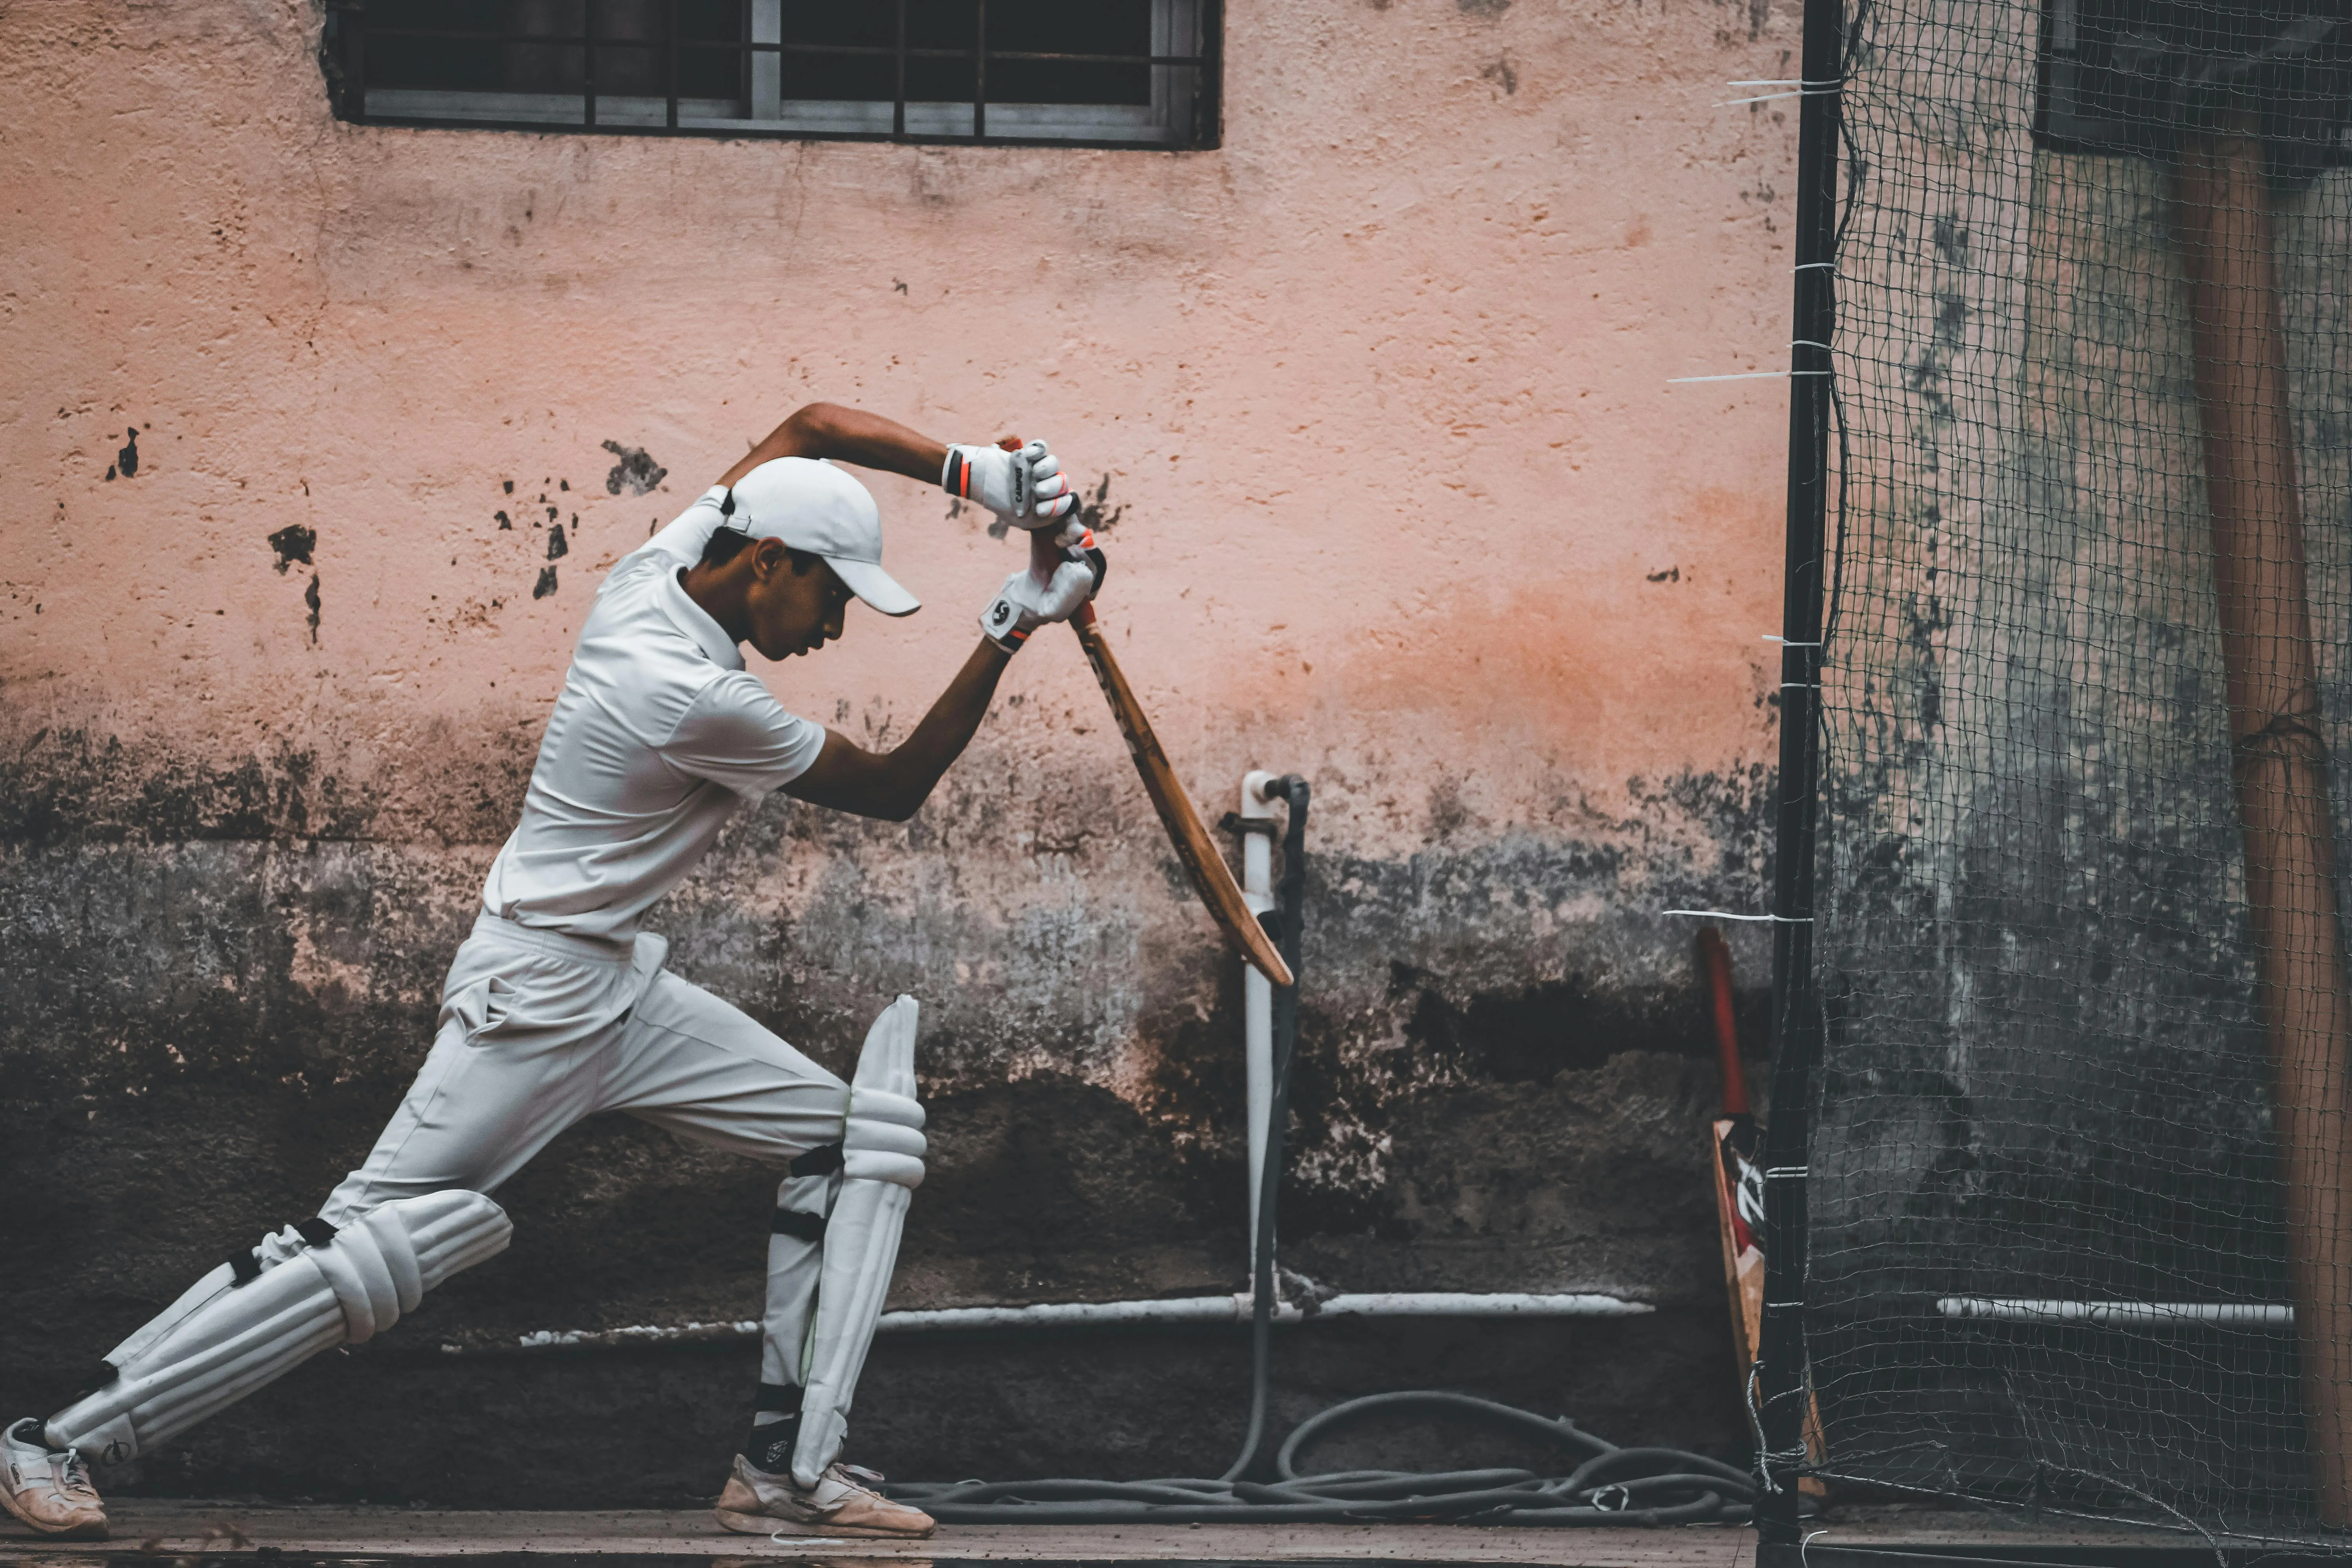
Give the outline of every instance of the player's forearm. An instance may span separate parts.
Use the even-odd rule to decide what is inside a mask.
[[[887,780],[881,794],[896,810],[887,814],[894,820],[905,820],[919,808],[951,764],[966,748],[986,715],[1010,656],[992,643],[983,639],[908,739],[882,758]]]
[[[814,403],[797,410],[723,476],[720,483],[732,485],[759,464],[784,457],[834,459],[937,483],[946,460],[947,446],[882,416],[828,403]]]
[[[833,731],[815,763],[785,791],[809,803],[868,817],[902,822],[913,815],[971,739],[986,713],[1009,656],[992,643],[983,640],[909,737],[888,753],[871,752]]]

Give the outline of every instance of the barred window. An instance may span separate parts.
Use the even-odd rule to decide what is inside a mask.
[[[1184,148],[1215,145],[1218,0],[332,0],[322,59],[338,118],[360,123],[788,138]]]
[[[2061,151],[2166,154],[2182,133],[2212,129],[2226,121],[2250,121],[2262,137],[2273,172],[2291,175],[2352,160],[2352,0],[2043,0],[2035,132],[2043,144]]]

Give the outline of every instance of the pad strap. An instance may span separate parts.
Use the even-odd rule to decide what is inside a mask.
[[[789,1173],[796,1177],[802,1177],[828,1174],[842,1167],[844,1156],[843,1143],[835,1142],[812,1148],[793,1159],[788,1166]]]
[[[793,1237],[803,1241],[817,1243],[823,1240],[827,1226],[826,1216],[819,1214],[806,1213],[779,1207],[774,1213],[772,1221],[772,1233]]]

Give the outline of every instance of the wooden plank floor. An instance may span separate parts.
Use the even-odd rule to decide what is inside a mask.
[[[831,1538],[752,1537],[720,1530],[708,1510],[472,1511],[340,1505],[276,1505],[132,1499],[113,1504],[114,1537],[105,1543],[44,1541],[0,1515],[0,1568],[91,1568],[108,1553],[137,1553],[159,1559],[158,1568],[232,1568],[236,1558],[276,1553],[357,1558],[447,1558],[499,1553],[703,1559],[713,1568],[774,1561],[1159,1562],[1232,1563],[1337,1562],[1559,1565],[1562,1568],[1753,1568],[1753,1537],[1746,1528],[1719,1526],[1560,1530],[1444,1525],[944,1526],[928,1542],[899,1543]],[[2081,1543],[2179,1546],[2191,1537],[2069,1521],[1904,1509],[1845,1510],[1809,1530],[1811,1544],[2001,1545]]]
[[[92,1568],[92,1560],[110,1552],[140,1552],[165,1562],[210,1558],[216,1568],[266,1547],[288,1553],[381,1557],[448,1557],[505,1552],[707,1558],[718,1564],[777,1560],[908,1559],[1015,1562],[1126,1561],[1255,1562],[1331,1561],[1572,1565],[1576,1568],[1750,1568],[1752,1535],[1738,1527],[1561,1530],[1437,1525],[942,1526],[929,1541],[908,1543],[817,1538],[761,1538],[725,1532],[706,1510],[478,1512],[351,1506],[280,1507],[125,1499],[110,1506],[115,1537],[108,1542],[48,1542],[0,1517],[0,1561],[15,1568]]]

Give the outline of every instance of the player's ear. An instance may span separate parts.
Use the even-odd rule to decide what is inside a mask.
[[[765,579],[776,575],[793,553],[782,542],[772,538],[763,538],[756,543],[753,563],[755,576]]]

